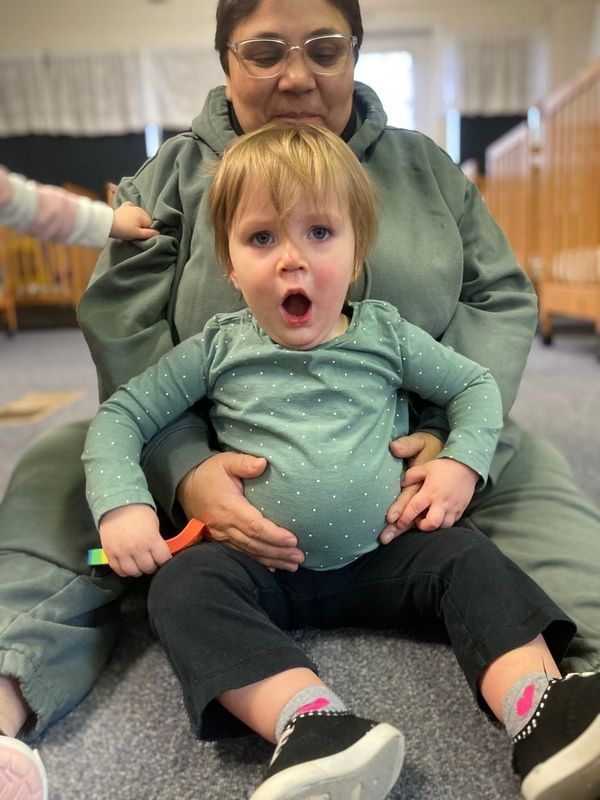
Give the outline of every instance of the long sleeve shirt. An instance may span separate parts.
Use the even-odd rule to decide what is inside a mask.
[[[85,449],[88,500],[96,521],[110,509],[135,502],[155,505],[138,462],[143,444],[203,396],[212,400],[211,420],[222,447],[265,457],[269,467],[260,477],[245,482],[246,497],[270,519],[294,531],[305,554],[304,566],[315,570],[340,567],[378,546],[378,536],[385,525],[385,513],[397,495],[404,465],[389,452],[389,441],[408,432],[410,392],[445,409],[451,429],[441,455],[465,463],[486,480],[502,424],[499,390],[489,371],[442,345],[419,328],[403,320],[394,308],[381,300],[352,304],[352,318],[347,332],[311,350],[294,350],[275,343],[266,335],[248,310],[215,316],[200,334],[188,339],[118,391],[102,405],[90,428]]]

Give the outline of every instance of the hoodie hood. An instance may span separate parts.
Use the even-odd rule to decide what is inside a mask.
[[[192,121],[192,131],[204,141],[217,155],[221,154],[229,142],[237,136],[231,121],[229,103],[225,96],[225,86],[219,86],[209,92],[202,110]],[[348,144],[362,162],[367,151],[379,138],[383,132],[387,123],[387,117],[379,99],[373,90],[364,84],[355,81],[353,103],[357,116],[357,127]]]

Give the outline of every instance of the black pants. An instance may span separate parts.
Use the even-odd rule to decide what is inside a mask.
[[[321,628],[360,627],[434,631],[444,628],[471,689],[485,708],[477,692],[478,677],[495,658],[543,634],[556,661],[562,657],[575,632],[575,625],[529,577],[508,559],[484,536],[472,530],[453,528],[434,533],[408,532],[341,569],[318,572],[301,568],[295,573],[271,572],[243,554],[217,543],[202,543],[181,553],[162,567],[151,581],[148,604],[151,622],[182,684],[186,707],[199,738],[211,739],[249,731],[214,699],[225,690],[239,688],[291,668],[304,667],[317,671],[317,667],[284,631],[309,626]]]

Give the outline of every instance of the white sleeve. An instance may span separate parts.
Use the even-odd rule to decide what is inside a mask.
[[[114,212],[108,204],[71,193],[59,187],[40,184],[0,168],[0,224],[43,239],[100,248],[104,247],[109,236],[113,222]]]
[[[85,246],[100,248],[104,247],[110,234],[114,217],[113,209],[106,203],[99,201],[94,201],[86,197],[77,197],[78,207],[73,229],[66,241],[67,244],[77,244]]]
[[[29,226],[35,215],[37,202],[36,192],[29,187],[26,179],[14,173],[8,173],[3,168],[0,177],[2,199],[0,203],[0,224],[24,232],[28,232]]]

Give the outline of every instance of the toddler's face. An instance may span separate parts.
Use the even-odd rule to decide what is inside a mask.
[[[347,326],[347,319],[341,313],[354,268],[355,239],[347,204],[326,204],[327,211],[318,210],[307,200],[298,201],[282,225],[266,190],[254,187],[244,192],[229,234],[229,250],[231,262],[231,280],[241,293],[263,329],[275,341],[285,346],[298,349],[310,349],[343,333]]]

